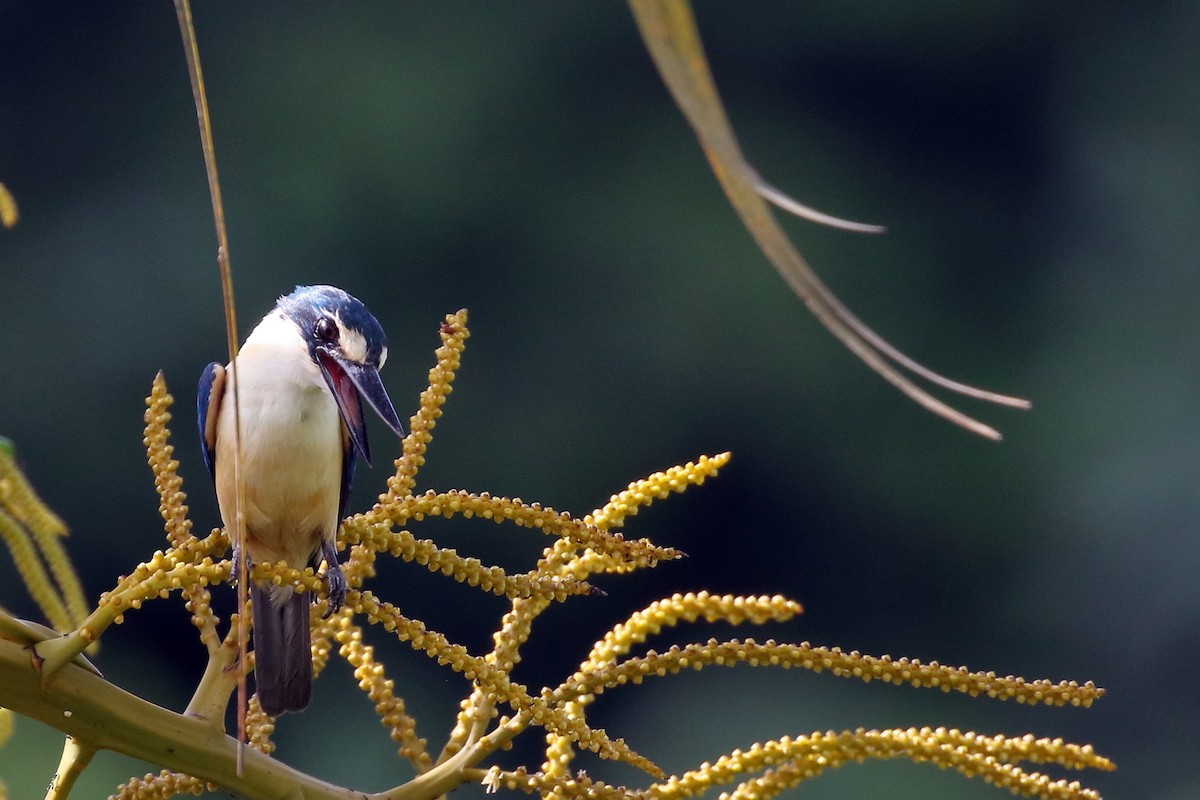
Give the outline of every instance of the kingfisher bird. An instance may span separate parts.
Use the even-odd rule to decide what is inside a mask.
[[[378,374],[387,358],[387,339],[378,321],[359,300],[335,286],[301,286],[278,302],[249,335],[236,358],[240,408],[245,531],[244,552],[234,551],[234,559],[247,558],[250,563],[284,563],[299,570],[325,562],[330,614],[338,609],[346,596],[346,582],[338,562],[335,541],[339,521],[345,516],[357,455],[371,463],[362,400],[401,438],[405,432]],[[250,583],[257,692],[262,709],[271,716],[304,709],[310,701],[312,682],[309,615],[311,592],[297,593],[292,586]],[[235,534],[233,371],[215,362],[204,369],[198,389],[197,412],[203,456],[214,480],[222,522],[233,538]]]

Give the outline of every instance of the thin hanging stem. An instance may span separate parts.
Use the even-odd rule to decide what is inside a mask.
[[[997,430],[947,405],[911,378],[919,378],[941,388],[981,400],[1015,408],[1030,408],[1029,401],[968,386],[933,372],[889,344],[847,309],[816,275],[775,220],[768,203],[803,218],[839,228],[867,233],[879,233],[882,228],[833,217],[800,204],[762,179],[744,157],[722,105],[703,50],[691,7],[687,0],[628,0],[645,42],[665,84],[696,133],[718,181],[752,237],[783,278],[824,326],[864,363],[921,406],[967,430],[995,441],[1002,438]]]
[[[218,264],[223,297],[227,345],[231,375],[234,418],[234,461],[233,468],[236,491],[233,539],[236,553],[244,554],[245,522],[244,518],[245,496],[239,391],[236,360],[238,344],[234,297],[227,235],[209,113],[195,32],[188,0],[175,0],[197,115],[218,243]],[[247,580],[244,557],[239,557],[234,567],[237,575],[239,671],[237,720],[238,734],[237,771],[242,774],[245,737],[245,717],[248,699],[246,681],[247,621]]]

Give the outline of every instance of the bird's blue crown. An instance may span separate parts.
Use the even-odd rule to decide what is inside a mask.
[[[386,336],[380,324],[361,301],[339,288],[328,285],[299,286],[290,294],[279,299],[277,308],[298,325],[312,349],[318,342],[312,333],[316,324],[322,317],[334,315],[345,329],[356,331],[361,334],[366,343],[368,362],[377,363],[388,345]]]

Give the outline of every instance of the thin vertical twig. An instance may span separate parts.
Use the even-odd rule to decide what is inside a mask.
[[[237,721],[239,746],[237,756],[238,775],[242,774],[247,700],[246,674],[247,626],[247,580],[243,545],[245,528],[244,514],[245,486],[242,465],[241,419],[236,359],[238,344],[235,308],[228,242],[209,113],[195,32],[188,0],[174,0],[180,26],[197,115],[218,243],[218,264],[223,297],[227,345],[231,375],[234,422],[234,480],[236,489],[233,540],[238,557],[234,566],[237,575],[239,671]]]

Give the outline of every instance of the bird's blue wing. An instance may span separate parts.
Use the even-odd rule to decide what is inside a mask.
[[[197,419],[201,448],[205,463],[215,480],[215,455],[217,424],[223,398],[226,373],[221,364],[213,361],[203,370],[199,383],[197,398]]]

